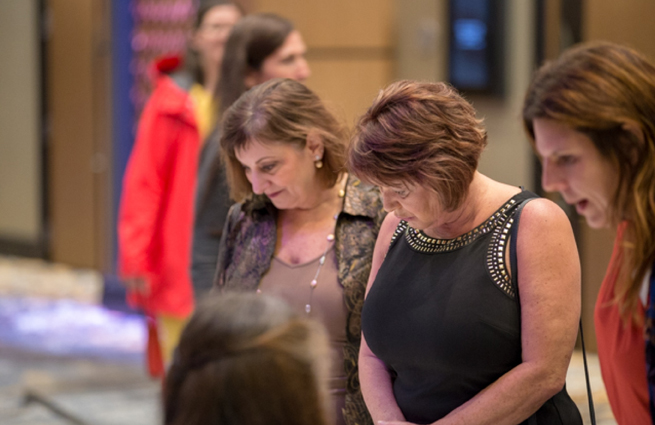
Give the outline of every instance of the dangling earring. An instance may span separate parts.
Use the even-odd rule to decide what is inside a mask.
[[[315,166],[317,169],[321,169],[323,167],[323,163],[320,156],[318,155],[316,155],[315,158]]]

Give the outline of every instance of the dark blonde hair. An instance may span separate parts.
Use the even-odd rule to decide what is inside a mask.
[[[316,172],[326,187],[333,187],[344,170],[346,134],[343,128],[315,94],[301,83],[290,79],[274,79],[259,85],[245,93],[226,111],[222,124],[222,132],[220,141],[222,158],[226,161],[227,175],[231,198],[240,203],[252,195],[252,187],[245,174],[242,166],[236,157],[236,151],[244,148],[254,140],[265,143],[278,142],[287,143],[300,148],[305,147],[310,131],[315,132],[321,139],[324,145],[323,167]]]
[[[619,184],[611,203],[609,214],[615,226],[622,220],[628,220],[624,235],[622,259],[619,270],[619,280],[615,288],[615,299],[624,318],[636,317],[641,284],[646,273],[655,261],[655,66],[643,55],[632,49],[612,43],[602,42],[579,45],[566,51],[555,61],[545,64],[535,74],[526,95],[523,108],[524,126],[534,146],[534,120],[539,117],[554,120],[588,136],[601,155],[613,164],[619,174]]]
[[[327,425],[331,418],[328,406],[327,383],[329,372],[329,352],[326,332],[318,322],[299,317],[280,299],[252,293],[229,293],[221,295],[214,295],[203,301],[185,327],[164,387],[164,424],[169,425]]]
[[[362,179],[385,186],[392,186],[404,182],[421,185],[434,191],[446,209],[453,210],[459,207],[465,198],[478,165],[479,157],[487,142],[487,137],[481,121],[476,118],[474,109],[454,88],[444,83],[433,83],[409,81],[399,81],[382,90],[367,111],[359,120],[348,150],[348,169]]]
[[[247,16],[239,21],[234,27],[226,43],[221,73],[221,78],[218,88],[222,112],[230,107],[246,90],[245,79],[249,72],[260,71],[264,60],[282,46],[289,35],[294,29],[293,24],[288,20],[280,16],[269,13],[259,13]]]

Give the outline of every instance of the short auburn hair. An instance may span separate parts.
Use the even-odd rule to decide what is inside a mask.
[[[481,120],[477,119],[474,108],[449,84],[409,81],[394,82],[381,91],[369,109],[359,120],[348,150],[348,168],[363,180],[384,186],[392,186],[404,182],[421,185],[434,191],[446,209],[453,210],[461,206],[478,165],[480,155],[487,143],[487,136]]]

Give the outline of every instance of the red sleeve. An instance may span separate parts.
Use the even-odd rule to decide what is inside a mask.
[[[165,202],[167,179],[171,175],[180,123],[176,117],[162,112],[158,106],[156,92],[148,102],[140,120],[136,140],[124,175],[118,225],[120,273],[124,276],[144,276],[152,284],[153,261],[159,248],[157,239],[160,231],[162,214]]]

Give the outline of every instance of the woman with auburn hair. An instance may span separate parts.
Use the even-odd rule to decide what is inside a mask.
[[[253,425],[268,424],[291,425],[330,425],[331,415],[327,400],[327,378],[329,367],[327,334],[319,323],[296,314],[280,299],[252,294],[227,294],[203,300],[185,328],[164,386],[164,425]]]
[[[654,292],[652,269],[655,263],[655,65],[641,54],[629,48],[609,43],[581,44],[565,52],[556,61],[546,64],[537,71],[527,92],[523,108],[524,125],[543,164],[542,184],[545,190],[560,192],[565,201],[574,206],[592,228],[613,227],[617,232],[613,254],[596,303],[595,324],[600,364],[611,407],[619,424],[639,424],[652,423],[654,410],[653,397],[655,387]]]
[[[239,202],[230,209],[220,244],[215,284],[223,291],[254,291],[278,295],[304,314],[321,320],[328,328],[334,360],[330,385],[338,424],[367,424],[371,423],[359,389],[357,358],[360,340],[360,315],[375,242],[384,214],[378,190],[348,175],[344,170],[346,133],[315,94],[299,82],[288,79],[276,79],[255,87],[247,92],[226,111],[222,126],[221,152],[226,164],[231,197]]]
[[[248,15],[235,25],[227,41],[218,89],[220,100],[221,114],[226,110],[247,90],[256,85],[274,78],[290,78],[302,82],[310,76],[310,70],[305,57],[306,47],[300,34],[289,20],[274,14],[266,13]],[[231,204],[224,168],[220,161],[219,153],[220,125],[202,151],[199,170],[192,258],[192,276],[197,296],[202,296],[211,288],[216,267],[216,261],[220,239],[228,210]]]
[[[575,343],[580,312],[580,269],[573,233],[567,217],[557,205],[520,188],[495,181],[477,171],[479,157],[487,142],[487,135],[472,106],[447,84],[400,81],[382,90],[358,124],[349,149],[349,169],[360,178],[380,186],[384,207],[388,212],[376,244],[362,317],[362,339],[359,364],[362,393],[375,423],[458,424],[582,424],[581,416],[565,389],[566,373]]]

